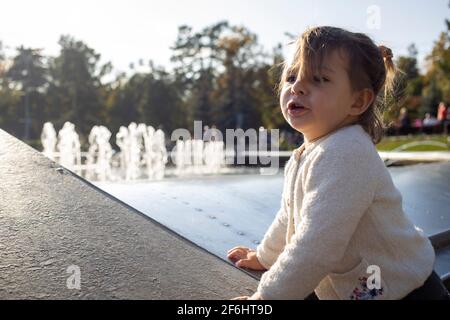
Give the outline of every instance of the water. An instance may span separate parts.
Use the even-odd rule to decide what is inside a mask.
[[[160,182],[148,183],[97,183],[99,187],[204,248],[226,260],[226,251],[239,244],[254,248],[259,243],[279,208],[283,182],[283,175],[264,176],[256,175],[242,175],[207,177],[192,179],[168,179]],[[403,206],[409,218],[428,235],[450,229],[450,163],[433,163],[389,168],[395,184],[403,196]]]
[[[212,176],[199,179],[167,179],[161,182],[149,183],[142,182],[134,183],[96,183],[99,187],[204,248],[224,258],[226,250],[238,244],[254,247],[258,244],[265,229],[269,226],[278,207],[281,194],[281,176],[239,175],[241,176]]]
[[[167,174],[166,167],[169,161],[169,154],[166,148],[165,134],[161,129],[155,130],[151,125],[130,123],[128,127],[121,126],[115,137],[116,144],[120,150],[113,150],[110,141],[112,134],[105,126],[94,126],[90,132],[88,139],[88,152],[81,152],[80,138],[73,123],[66,122],[61,130],[57,134],[52,123],[48,122],[44,124],[41,138],[43,149],[43,154],[70,170],[91,181],[128,181],[144,179],[151,180],[162,180]],[[220,173],[225,166],[225,147],[223,141],[208,141],[187,139],[176,141],[176,146],[170,155],[175,168],[174,172],[176,176],[215,174]]]

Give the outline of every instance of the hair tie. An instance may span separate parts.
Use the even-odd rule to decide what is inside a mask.
[[[386,59],[391,59],[393,58],[393,54],[391,49],[383,45],[380,45],[379,48],[381,52],[383,58]]]

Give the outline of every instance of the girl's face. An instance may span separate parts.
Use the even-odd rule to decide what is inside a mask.
[[[344,56],[338,50],[334,50],[324,59],[323,68],[320,74],[315,75],[312,79],[302,79],[296,74],[288,74],[286,78],[280,95],[280,104],[284,118],[295,129],[303,134],[306,141],[310,141],[320,137],[338,128],[354,122],[357,118],[352,109],[356,97],[352,90],[348,73],[346,69],[347,63]]]

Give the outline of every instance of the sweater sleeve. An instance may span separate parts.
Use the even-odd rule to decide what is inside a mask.
[[[280,254],[283,250],[285,246],[286,242],[287,218],[287,213],[284,207],[284,204],[282,204],[274,220],[265,234],[261,243],[257,248],[256,253],[258,259],[261,264],[267,269],[268,269],[273,265]]]
[[[272,223],[266,232],[260,245],[257,246],[256,253],[258,260],[267,270],[273,265],[280,254],[283,250],[286,244],[287,222],[287,218],[288,214],[285,205],[284,196],[286,192],[286,186],[284,185],[280,208],[275,217]],[[286,173],[291,165],[292,163],[292,156],[285,167],[284,173],[284,177],[286,180]]]
[[[345,145],[345,149],[333,147],[328,151],[321,150],[315,155],[304,177],[304,194],[300,221],[292,238],[271,268],[263,274],[257,290],[263,299],[303,299],[314,290],[323,278],[333,270],[335,266],[343,257],[349,242],[361,218],[369,207],[374,197],[376,186],[375,176],[371,173],[373,169],[367,156],[363,151],[368,149],[357,142]]]

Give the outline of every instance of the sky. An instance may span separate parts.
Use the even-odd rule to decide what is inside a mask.
[[[170,70],[170,47],[175,42],[179,25],[187,24],[197,31],[223,20],[227,20],[233,25],[242,25],[258,35],[258,41],[268,52],[279,43],[285,45],[284,54],[289,54],[285,32],[300,34],[306,27],[321,25],[331,25],[346,28],[352,31],[368,33],[378,44],[384,44],[391,48],[396,56],[407,54],[407,46],[414,42],[418,49],[418,56],[421,68],[425,57],[431,50],[440,33],[445,30],[445,18],[450,18],[449,0],[345,0],[341,1],[313,0],[224,0],[220,1],[208,0],[165,0],[161,1],[145,0],[41,0],[37,1],[25,0],[1,0],[0,37],[7,55],[13,55],[16,47],[20,45],[44,49],[44,54],[54,56],[59,52],[58,40],[61,34],[69,34],[85,42],[102,55],[103,62],[111,61],[116,73],[129,70],[130,63],[137,64],[140,58],[145,61],[152,60],[158,65],[164,66]]]

